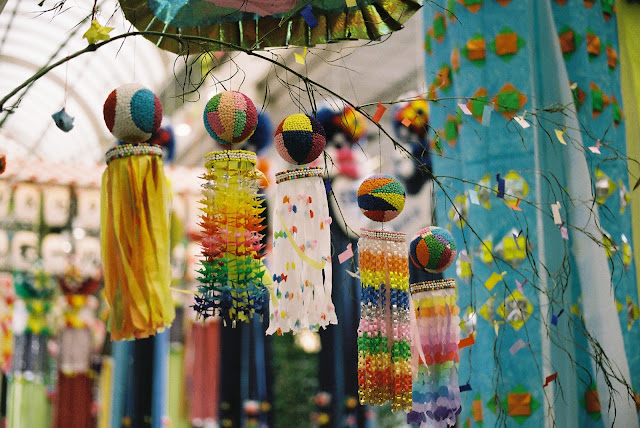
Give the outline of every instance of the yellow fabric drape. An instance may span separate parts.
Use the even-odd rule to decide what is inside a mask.
[[[109,428],[110,424],[109,423],[111,405],[112,381],[113,361],[111,357],[104,357],[102,360],[102,367],[100,373],[98,386],[99,390],[99,406],[97,428]]]
[[[616,2],[619,33],[620,57],[623,103],[623,108],[626,118],[627,153],[629,158],[630,187],[634,185],[640,176],[640,165],[636,162],[640,161],[640,39],[638,31],[638,23],[640,23],[640,4],[630,4],[627,0]],[[636,190],[632,194],[631,211],[632,209],[633,243],[638,289],[640,294],[640,190]]]
[[[111,308],[109,324],[112,340],[125,340],[148,337],[170,325],[175,315],[174,306],[169,287],[171,280],[170,259],[170,245],[169,186],[163,171],[163,164],[160,156],[144,154],[116,158],[109,163],[102,179],[101,222],[101,240],[106,298]]]

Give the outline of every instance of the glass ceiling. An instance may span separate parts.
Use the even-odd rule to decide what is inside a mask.
[[[139,82],[159,94],[173,69],[175,55],[158,49],[150,42],[140,37],[133,37],[120,41],[116,41],[96,51],[84,54],[58,67],[33,84],[26,87],[4,104],[4,108],[17,107],[0,113],[0,151],[12,156],[86,163],[92,163],[102,159],[104,152],[114,142],[102,120],[102,106],[108,94],[122,83]],[[93,0],[43,1],[41,7],[37,1],[9,0],[0,14],[0,97],[4,97],[43,67],[86,47],[88,43],[82,36],[90,25]],[[114,28],[112,36],[126,32],[132,27],[124,18],[115,0],[98,1],[99,10],[96,16],[100,24]],[[67,112],[75,118],[73,129],[66,134],[56,127],[50,116],[66,105]],[[64,3],[60,9],[44,12],[59,3]]]

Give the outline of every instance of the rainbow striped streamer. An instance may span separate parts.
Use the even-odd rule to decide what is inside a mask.
[[[207,171],[204,176],[201,223],[203,229],[201,242],[203,259],[198,280],[201,284],[199,288],[200,294],[195,297],[194,309],[203,317],[218,315],[235,326],[236,321],[248,322],[250,317],[256,313],[263,315],[265,308],[265,288],[263,282],[265,271],[260,250],[262,249],[261,240],[263,236],[260,232],[265,228],[261,214],[264,210],[258,195],[258,180],[260,175],[255,167],[257,158],[254,152],[240,150],[210,152],[205,156]]]
[[[358,331],[358,370],[359,398],[361,403],[370,405],[391,403],[392,410],[410,409],[412,402],[412,379],[409,298],[408,259],[404,233],[378,230],[362,229],[358,244],[359,262],[361,278],[361,316]]]
[[[421,428],[431,427],[442,428],[455,425],[457,416],[461,410],[461,402],[458,381],[458,365],[459,361],[458,346],[460,330],[460,322],[455,279],[445,279],[411,284],[411,294],[416,314],[416,320],[420,338],[419,345],[423,349],[416,378],[413,383],[413,403],[412,410],[407,416],[407,423],[420,424]],[[418,352],[415,348],[412,352]]]

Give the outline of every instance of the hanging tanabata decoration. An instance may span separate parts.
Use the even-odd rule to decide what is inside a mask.
[[[55,403],[54,426],[59,428],[68,427],[89,428],[94,425],[92,409],[94,380],[91,371],[92,358],[95,347],[92,332],[94,325],[97,321],[95,314],[99,305],[97,298],[93,295],[101,285],[102,273],[101,267],[93,263],[89,266],[77,266],[82,260],[78,257],[74,257],[58,280],[64,296],[62,330],[59,334],[60,354],[58,369],[57,397]]]
[[[330,228],[331,221],[321,168],[302,167],[276,173],[276,188],[273,243],[273,278],[276,298],[270,304],[270,324],[266,334],[281,333],[291,331],[297,333],[304,329],[317,330],[331,324],[337,324],[335,309],[331,299],[332,283]],[[302,114],[294,114],[285,118],[276,130],[274,143],[280,156],[289,163],[304,164],[314,161],[322,152],[326,143],[324,129],[315,118]]]
[[[11,274],[2,272],[0,275],[0,361],[0,370],[4,376],[10,373],[13,354],[13,333],[12,329],[13,317],[13,308],[16,297],[13,285],[13,278]]]
[[[101,224],[101,238],[106,298],[111,308],[109,325],[112,340],[124,340],[148,337],[170,325],[174,317],[174,307],[169,288],[171,279],[169,233],[169,187],[163,168],[161,148],[144,143],[159,126],[162,118],[162,107],[157,97],[149,90],[137,84],[130,84],[119,87],[110,94],[104,105],[104,116],[107,126],[114,136],[127,144],[120,145],[108,151],[106,155],[107,166],[102,179]]]
[[[361,403],[372,405],[390,402],[393,411],[411,408],[412,386],[410,329],[408,261],[404,233],[363,228],[358,243],[359,262],[361,281],[361,314],[358,332],[358,372],[359,398]],[[385,222],[398,216],[404,207],[405,193],[401,184],[391,176],[381,174],[368,177],[358,189],[358,204],[365,215],[374,221]]]
[[[51,300],[56,284],[56,280],[44,271],[41,260],[37,259],[27,270],[14,272],[14,283],[17,299],[14,305],[13,319],[14,351],[7,400],[7,426],[18,428],[48,426],[48,403],[45,377],[48,371],[47,339],[52,334],[50,313],[52,306]]]
[[[195,297],[194,309],[203,317],[219,315],[234,327],[237,320],[247,322],[254,313],[262,315],[266,307],[263,279],[265,272],[261,254],[262,224],[262,209],[258,194],[258,181],[260,174],[256,167],[256,153],[242,150],[213,151],[205,156],[207,171],[204,176],[201,223],[203,229],[201,242],[203,259],[198,280],[201,284],[199,288],[200,294]],[[208,101],[204,114],[205,127],[212,137],[224,145],[237,144],[243,142],[253,134],[257,123],[257,113],[254,103],[245,95],[236,91],[227,91],[216,95]]]
[[[414,336],[412,353],[416,366],[420,359],[413,385],[413,403],[412,410],[407,416],[407,423],[420,424],[421,428],[431,427],[444,428],[455,425],[457,416],[461,410],[461,402],[458,381],[457,366],[459,361],[458,350],[460,326],[459,309],[456,302],[457,298],[456,282],[452,279],[417,282],[411,281],[411,296],[415,310],[419,339]],[[432,226],[421,229],[411,241],[409,251],[411,262],[419,269],[432,273],[441,273],[454,262],[457,252],[452,234],[444,229]]]

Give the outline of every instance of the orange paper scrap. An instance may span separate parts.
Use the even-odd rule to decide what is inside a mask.
[[[519,207],[520,199],[519,197],[515,203],[507,203],[508,206],[512,209],[517,211],[521,211],[523,210]]]
[[[467,337],[460,340],[458,346],[459,349],[470,346],[475,344],[475,340],[473,335],[471,335]]]
[[[371,120],[375,123],[379,123],[380,120],[384,114],[387,108],[383,106],[381,102],[378,102],[376,111]]]

